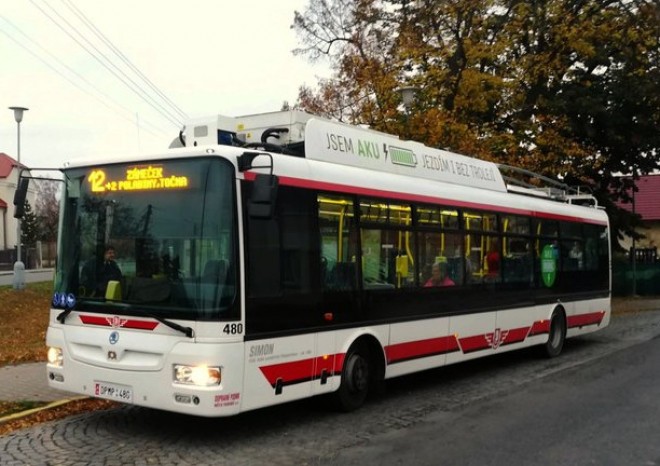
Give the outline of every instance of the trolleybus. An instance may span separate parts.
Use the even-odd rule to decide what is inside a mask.
[[[336,123],[296,111],[232,118],[218,117],[190,122],[172,149],[156,155],[68,163],[64,168],[54,293],[47,336],[49,386],[68,391],[147,407],[209,417],[234,415],[247,410],[323,394],[344,411],[361,407],[370,391],[386,379],[533,345],[552,358],[561,352],[565,339],[602,329],[610,320],[610,272],[608,218],[593,198],[555,187],[546,189],[517,182],[498,165],[353,126]],[[109,247],[120,273],[105,277]]]

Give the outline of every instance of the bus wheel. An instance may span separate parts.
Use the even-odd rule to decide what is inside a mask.
[[[359,408],[364,404],[370,387],[371,377],[371,368],[368,347],[363,343],[355,343],[348,351],[344,364],[340,387],[334,394],[334,403],[337,408],[342,411],[349,412]]]
[[[563,311],[558,309],[552,314],[548,339],[543,348],[543,352],[546,357],[553,358],[557,356],[561,353],[565,341],[566,333],[566,319]]]

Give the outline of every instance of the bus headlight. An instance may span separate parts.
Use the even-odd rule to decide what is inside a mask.
[[[47,354],[48,363],[54,366],[61,367],[63,366],[63,353],[61,348],[57,347],[49,347]]]
[[[211,367],[204,365],[197,366],[181,365],[174,365],[174,373],[173,375],[175,383],[200,386],[208,386],[219,385],[221,382],[221,367]]]

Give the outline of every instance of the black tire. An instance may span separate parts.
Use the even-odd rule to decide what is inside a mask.
[[[543,353],[546,357],[551,358],[559,356],[563,348],[566,336],[566,318],[562,310],[556,310],[551,317],[549,334],[547,342],[543,346]]]
[[[373,378],[372,373],[373,367],[371,363],[368,347],[363,343],[358,342],[351,346],[344,362],[340,387],[333,395],[333,401],[336,408],[342,411],[347,412],[353,411],[359,408],[364,404],[370,389]]]

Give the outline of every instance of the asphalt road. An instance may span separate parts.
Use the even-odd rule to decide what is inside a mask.
[[[421,424],[404,431],[396,431],[370,439],[368,443],[341,451],[332,461],[322,464],[353,465],[373,464],[384,465],[527,465],[660,465],[660,338],[656,338],[595,360],[535,381],[523,387],[514,387],[508,392],[478,402],[458,411],[441,411],[430,414]]]
[[[25,270],[25,282],[28,283],[49,281],[53,281],[53,269],[39,269],[35,270],[29,269],[31,270]],[[0,272],[0,286],[13,285],[13,272]]]
[[[533,350],[509,353],[389,381],[385,395],[369,402],[361,411],[341,415],[326,408],[322,399],[293,403],[248,413],[230,419],[202,419],[128,406],[101,412],[87,413],[34,427],[0,437],[1,465],[36,464],[68,465],[87,464],[112,465],[178,464],[258,465],[431,464],[435,465],[586,464],[623,464],[660,465],[660,379],[660,311],[616,316],[609,328],[590,336],[568,342],[561,357],[550,360],[538,358]]]

